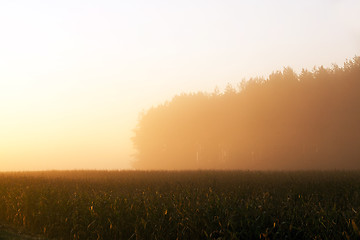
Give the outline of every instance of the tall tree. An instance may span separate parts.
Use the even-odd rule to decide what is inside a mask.
[[[360,57],[347,61],[342,68],[335,65],[331,68],[318,67],[310,71],[304,70],[298,75],[289,67],[272,73],[267,79],[259,78],[241,82],[239,90],[228,84],[224,92],[203,93],[203,92],[183,94],[174,97],[171,101],[150,109],[140,117],[133,140],[137,153],[134,167],[140,169],[229,169],[300,169],[335,168],[360,168]]]

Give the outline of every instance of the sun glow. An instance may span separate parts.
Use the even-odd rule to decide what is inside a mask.
[[[131,168],[133,149],[131,139],[138,120],[138,115],[144,110],[162,103],[183,92],[212,91],[217,85],[223,90],[228,82],[236,84],[243,78],[268,76],[271,72],[289,65],[299,73],[303,67],[311,69],[315,65],[342,64],[346,59],[360,53],[360,21],[359,17],[360,5],[359,1],[305,1],[294,3],[286,1],[269,2],[265,1],[186,1],[167,3],[160,1],[145,2],[136,0],[128,3],[115,1],[72,1],[50,2],[21,0],[0,2],[0,171],[58,169],[116,169]]]

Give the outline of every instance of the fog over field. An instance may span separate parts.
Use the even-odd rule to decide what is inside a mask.
[[[89,169],[194,169],[201,168],[250,169],[347,168],[357,167],[358,155],[358,87],[359,77],[356,72],[360,50],[360,2],[356,0],[282,1],[237,1],[233,0],[217,1],[128,1],[68,1],[18,0],[20,1],[0,1],[0,171],[9,171]],[[156,117],[159,121],[148,120],[151,116]],[[307,69],[310,75],[306,75],[301,69]]]

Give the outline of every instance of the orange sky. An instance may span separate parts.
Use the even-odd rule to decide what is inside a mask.
[[[228,82],[237,83],[243,78],[266,75],[285,66],[291,66],[298,72],[303,67],[311,69],[315,65],[329,66],[333,63],[342,64],[346,59],[360,54],[360,2],[353,0],[340,1],[334,0],[288,2],[284,0],[280,1],[182,1],[172,2],[157,0],[150,2],[137,0],[128,2],[110,1],[63,1],[57,2],[20,0],[0,2],[0,171],[60,169],[122,169],[131,167],[132,144],[130,138],[140,112],[164,101],[179,93],[200,90],[211,91],[218,85],[222,90]]]

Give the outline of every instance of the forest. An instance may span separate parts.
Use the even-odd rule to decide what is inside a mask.
[[[360,169],[360,57],[355,57],[345,62],[343,66],[334,65],[330,68],[314,67],[311,71],[304,69],[298,74],[289,66],[280,71],[275,71],[266,78],[253,78],[239,82],[237,86],[229,85],[222,91],[186,93],[175,96],[172,100],[150,109],[141,114],[132,139],[136,152],[133,165],[135,169],[163,169],[172,170],[195,169],[228,169],[259,170]]]

